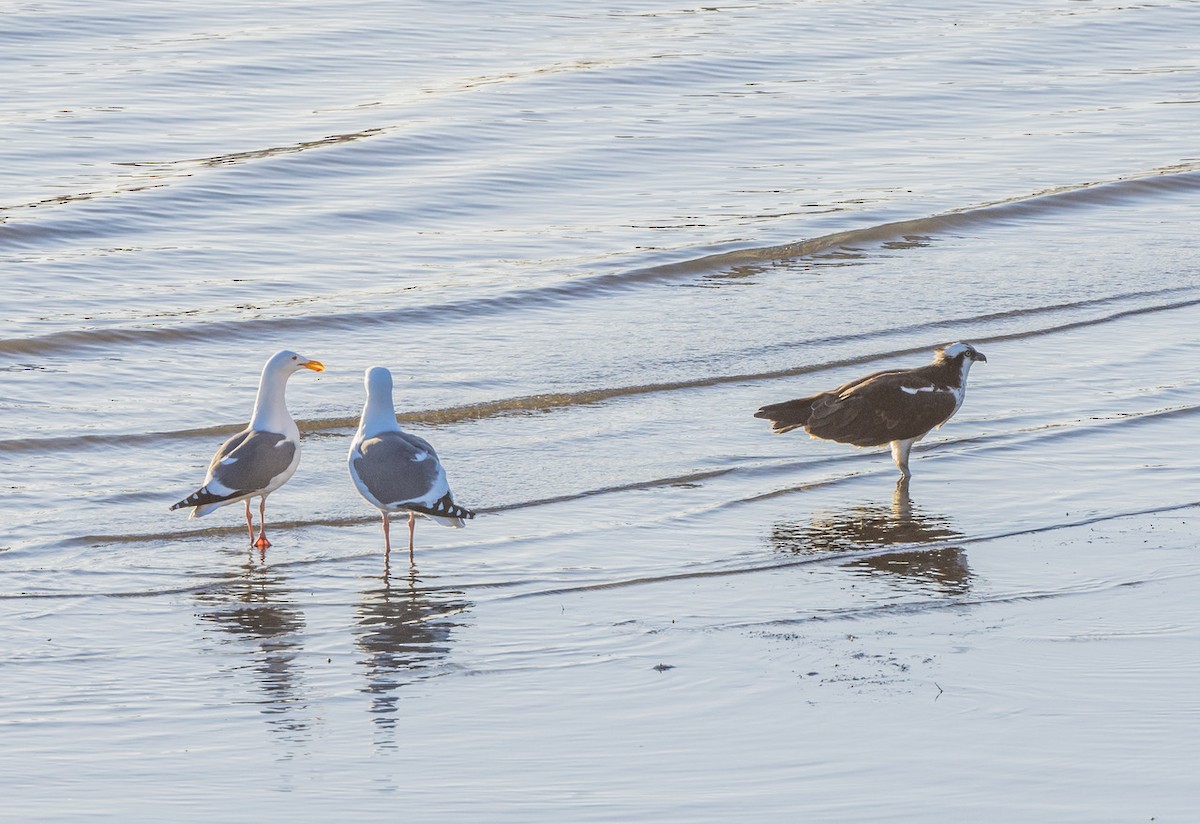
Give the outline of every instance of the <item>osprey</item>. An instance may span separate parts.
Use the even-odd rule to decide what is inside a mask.
[[[894,369],[877,372],[845,384],[835,389],[799,399],[764,406],[755,413],[755,417],[771,420],[773,433],[783,433],[802,427],[813,437],[866,447],[890,443],[893,457],[904,479],[910,477],[908,462],[911,446],[955,414],[964,400],[968,373],[973,363],[988,360],[970,344],[958,342],[937,349],[932,364],[913,369]]]

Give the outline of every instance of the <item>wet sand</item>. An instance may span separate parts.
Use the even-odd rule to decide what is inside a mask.
[[[5,666],[4,736],[8,753],[38,753],[36,762],[3,757],[8,815],[25,822],[84,812],[111,820],[167,815],[182,820],[327,819],[346,810],[424,820],[769,820],[1184,821],[1196,810],[1200,663],[1195,605],[1197,508],[1190,505],[996,537],[962,535],[932,506],[889,494],[890,478],[874,475],[859,484],[855,505],[773,524],[781,500],[770,497],[680,523],[631,520],[639,501],[662,497],[703,510],[704,487],[628,492],[602,514],[575,503],[551,505],[540,518],[605,521],[603,528],[555,544],[555,579],[520,580],[521,539],[496,553],[495,531],[522,531],[521,514],[478,524],[477,543],[447,543],[429,526],[416,573],[365,549],[374,530],[305,529],[309,558],[284,559],[290,534],[267,563],[185,541],[172,554],[205,555],[211,581],[189,590],[86,597],[5,598],[0,605],[21,649]],[[608,569],[642,553],[687,558],[685,573],[623,578]]]

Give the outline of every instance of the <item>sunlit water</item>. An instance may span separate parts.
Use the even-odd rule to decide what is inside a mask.
[[[508,820],[1173,820],[1200,807],[1194,550],[1200,345],[1197,5],[1090,2],[897,4],[837,0],[709,7],[523,3],[15,4],[1,12],[0,167],[0,460],[5,531],[0,539],[0,780],[14,820],[329,818],[350,811],[381,818]],[[971,340],[984,352],[959,415],[914,451],[912,484],[898,489],[887,453],[771,434],[753,410],[891,365],[918,365],[949,340]],[[419,523],[416,570],[400,552],[385,560],[378,518],[351,487],[343,461],[363,401],[362,371],[375,363],[393,369],[402,423],[437,445],[458,500],[481,514],[462,532]],[[273,548],[250,552],[237,506],[193,522],[166,508],[193,490],[218,443],[247,422],[262,361],[284,346],[324,361],[329,371],[293,377],[287,399],[305,437],[301,471],[269,501]]]

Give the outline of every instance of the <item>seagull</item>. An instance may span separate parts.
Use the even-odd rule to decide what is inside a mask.
[[[171,510],[192,507],[191,518],[201,517],[227,504],[244,501],[247,524],[252,545],[262,551],[271,545],[265,534],[265,502],[268,495],[289,480],[297,468],[300,458],[299,432],[285,405],[286,382],[291,375],[303,368],[318,372],[325,371],[322,363],[286,350],[272,355],[263,368],[252,418],[247,428],[226,440],[215,453],[202,487],[172,506]],[[254,497],[259,497],[260,527],[256,540],[254,532],[249,500]]]
[[[414,562],[414,536],[416,515],[426,516],[445,526],[463,527],[466,519],[474,518],[475,513],[454,503],[444,470],[433,447],[423,439],[403,431],[397,422],[393,401],[393,380],[390,371],[382,367],[373,367],[366,370],[364,380],[367,396],[359,427],[351,444],[348,457],[349,473],[360,494],[381,511],[386,551],[390,556],[389,516],[398,512],[408,512],[410,565]]]
[[[912,445],[954,415],[963,403],[969,371],[974,362],[988,359],[969,343],[957,342],[937,349],[932,364],[912,369],[893,369],[877,372],[847,383],[835,389],[799,399],[763,406],[753,416],[771,421],[773,433],[783,433],[802,427],[813,437],[866,447],[890,443],[893,457],[904,479],[911,477],[908,462]]]

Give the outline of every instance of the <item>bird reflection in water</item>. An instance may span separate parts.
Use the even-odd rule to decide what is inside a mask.
[[[907,546],[951,542],[963,536],[951,527],[945,518],[928,514],[914,505],[909,494],[909,480],[902,478],[896,485],[890,506],[860,506],[834,514],[815,515],[809,523],[780,523],[772,527],[770,540],[777,549],[799,555],[841,554],[896,545]],[[964,552],[959,547],[914,548],[866,556],[847,561],[843,566],[876,574],[889,574],[923,589],[933,588],[946,595],[961,595],[970,590],[971,575]]]
[[[471,607],[460,592],[422,585],[415,567],[410,567],[404,575],[392,578],[386,565],[382,581],[363,591],[356,612],[356,644],[366,657],[361,661],[365,667],[367,683],[363,691],[373,696],[371,708],[380,731],[391,733],[398,720],[399,688],[438,674],[437,666],[447,657],[452,630],[460,624],[451,619]]]
[[[295,665],[296,656],[301,652],[305,622],[303,615],[291,599],[283,577],[277,570],[255,564],[252,559],[244,565],[242,574],[219,587],[197,595],[200,619],[233,636],[227,643],[239,642],[245,645],[245,651],[253,660],[253,671],[264,697],[258,701],[261,711],[278,730],[293,733],[305,730],[309,723],[298,713],[304,706],[303,685]],[[240,662],[231,669],[241,670]]]

